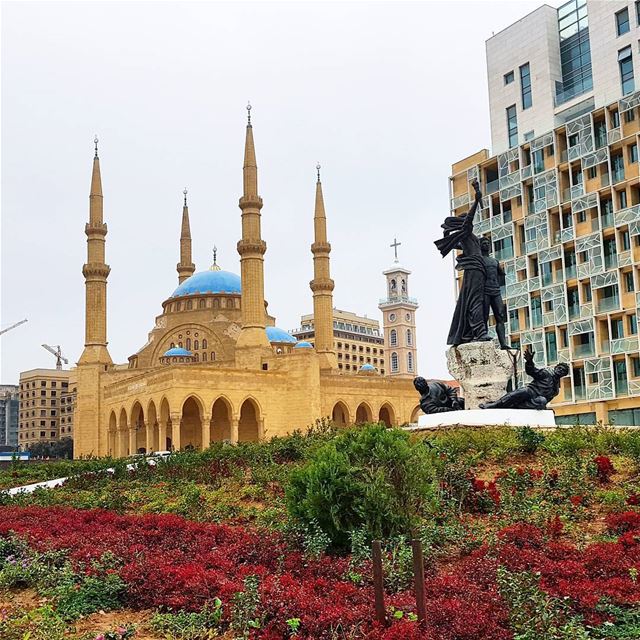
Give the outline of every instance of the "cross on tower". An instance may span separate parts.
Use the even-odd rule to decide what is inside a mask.
[[[394,248],[394,253],[396,263],[398,261],[397,248],[397,247],[401,245],[403,243],[398,242],[396,238],[394,238],[394,243],[391,244],[390,247]]]

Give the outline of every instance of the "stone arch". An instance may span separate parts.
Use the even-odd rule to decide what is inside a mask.
[[[212,406],[211,417],[211,421],[210,438],[212,442],[219,442],[225,440],[231,440],[231,421],[233,413],[233,409],[230,401],[225,396],[221,396],[214,401]]]
[[[368,423],[373,421],[373,413],[371,407],[365,402],[361,402],[358,406],[356,410],[355,417],[355,424],[361,424]]]
[[[257,442],[260,438],[260,409],[257,402],[252,397],[245,399],[241,406],[238,427],[238,442],[248,441]]]
[[[159,434],[158,430],[159,428],[157,410],[154,400],[150,400],[147,409],[147,452],[150,453],[149,448],[153,451],[159,451]]]
[[[183,402],[179,427],[180,431],[180,447],[183,449],[203,449],[202,435],[203,405],[201,400],[196,395],[191,395]]]
[[[118,457],[126,457],[128,454],[128,422],[126,410],[123,406],[120,411],[118,427],[118,433],[116,449]]]
[[[134,429],[135,433],[133,441],[135,448],[133,451],[129,451],[130,455],[141,453],[146,453],[146,435],[145,414],[140,401],[136,400],[133,405],[131,411],[131,419],[130,428]]]
[[[411,414],[411,417],[410,422],[413,423],[417,423],[418,421],[419,416],[422,415],[422,411],[420,406],[418,404],[413,410]]]
[[[116,415],[113,409],[110,414],[109,420],[108,441],[108,455],[111,457],[116,457],[117,453],[117,420]]]
[[[390,427],[396,424],[395,413],[394,408],[388,403],[384,403],[379,410],[378,421],[384,424],[388,427]]]
[[[159,407],[160,407],[159,424],[159,439],[158,450],[164,450],[171,451],[172,441],[168,434],[171,432],[170,406],[166,397],[162,397]]]
[[[331,414],[331,418],[335,425],[339,427],[344,427],[349,425],[350,423],[349,411],[347,405],[342,401],[338,401],[334,406]]]

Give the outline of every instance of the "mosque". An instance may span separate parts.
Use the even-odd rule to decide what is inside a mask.
[[[182,216],[178,286],[164,303],[145,344],[123,365],[113,364],[107,346],[107,279],[111,268],[104,262],[107,228],[103,218],[103,198],[97,140],[91,181],[89,221],[86,225],[88,259],[82,270],[85,280],[85,347],[77,365],[77,399],[75,413],[74,449],[76,457],[112,455],[119,458],[139,452],[204,448],[214,441],[255,441],[303,429],[326,416],[340,426],[376,420],[392,425],[416,421],[419,413],[418,398],[410,377],[380,376],[370,364],[356,372],[344,372],[338,369],[333,332],[333,281],[330,277],[330,245],[327,239],[326,220],[320,175],[316,185],[313,253],[314,275],[311,286],[315,324],[315,345],[301,341],[275,326],[275,318],[269,314],[264,296],[264,256],[267,246],[261,236],[262,199],[258,194],[255,149],[249,109],[244,152],[243,194],[238,203],[241,211],[241,238],[237,244],[241,275],[220,269],[215,260],[209,270],[196,272],[191,255],[191,240],[186,192]]]

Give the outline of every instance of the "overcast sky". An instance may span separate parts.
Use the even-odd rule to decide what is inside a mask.
[[[84,282],[81,271],[87,255],[85,234],[94,134],[99,134],[107,238],[109,350],[115,362],[124,362],[145,343],[162,303],[177,286],[182,189],[188,187],[194,261],[198,271],[209,268],[214,243],[222,268],[239,273],[240,208],[246,100],[251,101],[263,210],[266,298],[280,328],[297,328],[301,314],[311,313],[312,243],[315,166],[320,161],[332,254],[335,307],[380,319],[377,303],[386,292],[382,271],[394,261],[390,243],[398,237],[400,261],[412,271],[409,294],[418,298],[419,373],[428,377],[448,377],[443,352],[453,306],[452,262],[441,259],[433,244],[448,209],[448,178],[452,163],[490,145],[484,40],[539,6],[541,2],[447,2],[230,2],[3,2],[2,7],[2,193],[1,328],[26,317],[29,322],[1,337],[1,383],[17,383],[20,371],[55,364],[40,344],[60,345],[72,364],[80,357],[84,340]]]

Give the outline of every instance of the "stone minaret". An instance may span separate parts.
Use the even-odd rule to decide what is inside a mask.
[[[401,244],[394,240],[393,246],[395,254],[395,259],[393,265],[382,273],[386,276],[387,292],[387,297],[380,302],[379,308],[383,313],[384,347],[386,375],[396,377],[411,378],[416,376],[417,369],[416,322],[415,313],[418,307],[417,299],[409,297],[409,276],[412,272],[399,263],[397,255],[397,247]]]
[[[87,236],[87,262],[83,267],[86,294],[85,305],[85,346],[79,362],[81,364],[98,363],[113,364],[107,348],[107,278],[110,272],[110,268],[105,262],[105,240],[107,232],[107,226],[103,221],[103,200],[100,167],[98,153],[98,141],[97,136],[94,141],[95,146],[90,195],[90,204],[89,221],[85,226],[85,232]]]
[[[266,317],[264,297],[264,254],[266,250],[266,244],[261,237],[261,209],[263,205],[262,199],[258,194],[256,159],[250,114],[251,106],[247,105],[248,114],[243,171],[243,195],[239,201],[242,223],[242,237],[237,246],[241,264],[241,284],[242,328],[236,345],[237,349],[256,348],[258,354],[262,348],[271,349],[265,331],[265,323]],[[252,367],[259,364],[259,360],[251,358],[243,364]]]
[[[195,270],[195,266],[192,261],[192,245],[190,229],[189,216],[187,201],[187,189],[185,188],[183,192],[184,198],[180,242],[180,261],[177,265],[178,278],[179,284],[191,276]]]
[[[317,165],[317,177],[314,222],[314,241],[311,247],[314,265],[314,277],[310,284],[313,295],[315,346],[316,352],[321,356],[320,365],[322,369],[337,369],[337,360],[334,347],[333,324],[333,303],[332,292],[334,288],[334,282],[330,276],[330,256],[331,246],[327,239],[326,219],[320,175],[320,165]]]

